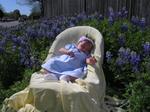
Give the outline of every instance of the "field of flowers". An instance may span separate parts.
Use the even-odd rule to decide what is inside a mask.
[[[7,97],[14,93],[23,89],[28,85],[31,74],[35,71],[39,70],[41,64],[47,56],[47,53],[53,41],[58,34],[67,28],[79,25],[88,25],[96,28],[102,33],[104,40],[104,51],[105,53],[104,58],[103,69],[105,74],[107,85],[107,95],[113,96],[122,99],[126,99],[127,101],[126,105],[123,108],[130,112],[146,112],[150,111],[150,75],[150,28],[146,24],[145,18],[132,17],[130,21],[128,18],[128,12],[123,8],[119,12],[115,12],[110,7],[109,12],[107,17],[103,17],[100,13],[96,13],[89,15],[83,13],[79,14],[72,17],[67,17],[61,16],[49,19],[43,19],[25,22],[15,27],[8,28],[4,28],[0,27],[0,91],[0,104]]]

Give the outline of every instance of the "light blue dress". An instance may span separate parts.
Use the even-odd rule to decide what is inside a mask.
[[[42,65],[42,69],[43,68],[49,71],[50,72],[55,73],[58,78],[63,75],[68,75],[78,78],[82,78],[86,75],[87,71],[86,62],[86,58],[90,56],[90,55],[78,50],[75,44],[69,44],[65,46],[66,49],[70,51],[74,52],[75,57],[72,57],[68,55],[62,54],[64,55],[54,57],[50,59],[45,63]]]

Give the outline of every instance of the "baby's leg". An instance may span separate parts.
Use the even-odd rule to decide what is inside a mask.
[[[61,76],[60,76],[59,80],[63,80],[69,82],[69,81],[73,82],[78,78],[68,75],[63,75]]]

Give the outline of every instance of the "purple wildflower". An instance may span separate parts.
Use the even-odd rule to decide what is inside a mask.
[[[140,60],[140,56],[139,55],[138,56],[136,52],[132,51],[131,54],[130,60],[131,64],[135,65],[138,64]]]
[[[109,13],[108,17],[108,21],[111,26],[113,24],[115,19],[115,15],[112,7],[109,7],[108,12]]]
[[[119,56],[116,60],[116,65],[120,67],[121,67],[125,64],[124,60],[122,60]]]
[[[118,52],[118,58],[116,60],[116,65],[120,67],[121,67],[129,62],[130,53],[130,49],[129,48],[125,49],[126,48],[121,47]]]
[[[139,25],[139,18],[134,16],[132,16],[131,21],[132,24],[135,25]]]
[[[28,37],[33,38],[37,37],[37,33],[38,34],[35,29],[33,29],[30,27],[28,27],[26,31],[26,32],[28,36]]]
[[[88,15],[88,19],[91,20],[95,18],[96,18],[94,14],[92,15]]]
[[[24,64],[25,66],[30,67],[30,60],[26,59],[24,62]]]
[[[122,15],[120,10],[117,14],[118,17],[121,17]]]
[[[144,54],[146,55],[150,55],[150,42],[145,42],[143,46]]]
[[[12,38],[12,42],[17,45],[20,45],[22,41],[22,38],[21,37],[13,36]]]
[[[131,52],[130,48],[127,48],[124,54],[125,59],[129,60],[130,56],[130,50]]]
[[[133,51],[132,50],[130,57],[130,62],[132,66],[132,71],[136,72],[140,70],[138,70],[140,59],[140,55],[137,55],[137,53]]]
[[[17,47],[15,46],[17,45],[13,45],[12,47],[12,51],[15,51]]]
[[[70,21],[74,24],[78,23],[77,22],[76,18],[75,17],[71,17]]]
[[[55,30],[55,33],[58,34],[62,31],[61,30],[58,26]]]
[[[144,28],[146,26],[146,22],[145,18],[142,18],[139,22],[139,26],[142,28]]]
[[[108,9],[109,13],[108,11],[109,14],[109,17],[115,18],[115,15],[112,7],[109,7]]]
[[[87,19],[87,15],[83,12],[84,13],[79,13],[81,14],[77,15],[77,20],[79,21],[86,20]]]
[[[98,17],[98,20],[104,20],[104,18],[102,14],[101,13]]]
[[[118,56],[123,57],[126,49],[123,47],[121,47],[118,51]]]
[[[125,36],[123,35],[119,35],[118,42],[120,45],[120,46],[124,46],[125,42]]]
[[[124,32],[128,31],[128,25],[125,23],[124,22],[121,26],[121,31]]]
[[[4,41],[2,41],[4,40],[0,41],[0,47],[4,47],[5,45]]]
[[[54,38],[55,34],[54,33],[50,31],[51,32],[47,32],[47,37],[51,39]]]
[[[119,57],[121,57],[121,59],[125,61],[127,63],[128,63],[130,56],[130,49],[129,48],[125,49],[126,48],[121,47],[118,52]]]
[[[69,27],[74,27],[76,25],[74,23],[70,21],[69,23]]]
[[[37,30],[37,36],[39,37],[43,37],[45,33],[43,29],[42,31],[41,27],[38,32]]]
[[[109,16],[108,21],[111,26],[114,22],[114,21],[113,17]]]
[[[113,55],[112,54],[109,50],[108,52],[107,50],[106,55],[107,62],[110,62]]]
[[[123,7],[121,11],[121,16],[122,18],[126,18],[128,13],[128,10],[127,12],[126,7]]]

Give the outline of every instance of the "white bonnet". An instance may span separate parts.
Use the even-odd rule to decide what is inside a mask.
[[[79,42],[86,40],[89,41],[94,47],[94,41],[93,40],[88,38],[85,36],[81,36],[78,41]]]

